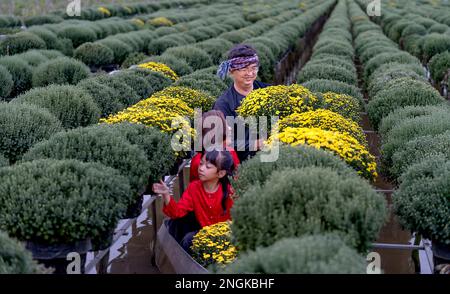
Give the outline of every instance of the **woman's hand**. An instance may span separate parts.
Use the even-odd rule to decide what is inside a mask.
[[[170,201],[170,191],[167,185],[161,180],[160,179],[160,183],[154,183],[152,187],[153,192],[157,194],[161,194],[164,200],[165,205],[167,205]]]

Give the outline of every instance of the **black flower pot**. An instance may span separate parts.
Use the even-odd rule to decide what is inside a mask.
[[[432,243],[433,261],[435,269],[437,268],[435,267],[441,264],[450,264],[450,244],[446,244],[442,242],[433,239]]]
[[[26,249],[32,253],[34,259],[40,263],[45,265],[46,267],[54,269],[54,274],[67,274],[68,266],[74,262],[74,258],[68,258],[70,253],[78,253],[80,257],[80,273],[84,273],[84,268],[86,260],[86,254],[92,247],[90,239],[85,239],[87,240],[78,241],[71,244],[54,244],[50,245],[37,242],[30,241],[26,242]]]
[[[111,228],[111,229],[101,233],[97,236],[93,238],[92,239],[91,244],[92,242],[92,251],[98,251],[105,250],[111,246],[113,240],[114,234],[114,228]]]
[[[143,201],[143,195],[140,195],[133,203],[128,206],[127,211],[123,218],[125,219],[134,218],[138,217],[140,215],[142,207]]]

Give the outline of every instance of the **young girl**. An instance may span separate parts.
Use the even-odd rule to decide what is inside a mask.
[[[229,179],[234,169],[234,165],[232,157],[229,151],[225,150],[221,151],[213,150],[205,153],[202,157],[198,171],[199,179],[191,182],[182,196],[178,204],[169,193],[169,188],[162,182],[153,184],[153,191],[163,196],[164,203],[163,212],[172,219],[180,218],[184,216],[189,212],[194,212],[196,218],[201,227],[210,225],[231,219],[230,212],[233,202],[231,197],[234,193],[230,184]],[[186,234],[180,243],[188,253],[192,244],[192,239],[198,231],[197,229]]]
[[[200,163],[201,159],[205,152],[205,147],[203,144],[205,138],[210,140],[211,142],[213,137],[215,141],[217,139],[214,135],[213,128],[205,127],[204,125],[207,118],[211,117],[221,123],[222,127],[222,138],[218,138],[221,142],[217,143],[222,146],[229,151],[233,159],[234,165],[235,170],[240,163],[238,156],[236,152],[227,142],[227,136],[229,132],[229,128],[227,124],[224,116],[222,112],[216,110],[212,110],[207,112],[203,113],[202,117],[202,151],[197,153],[191,160],[190,169],[190,182],[194,181],[199,179],[199,175],[198,170]],[[216,141],[211,143],[216,144]]]

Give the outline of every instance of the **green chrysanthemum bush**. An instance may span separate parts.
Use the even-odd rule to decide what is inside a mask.
[[[439,82],[443,80],[445,75],[449,72],[450,68],[450,51],[446,51],[439,54],[434,55],[431,59],[429,63],[430,70],[431,74],[431,76],[435,82]]]
[[[389,169],[392,176],[397,178],[408,169],[408,167],[430,156],[438,156],[444,159],[450,159],[450,132],[448,131],[438,135],[433,135],[421,136],[409,141],[396,152],[392,155],[392,165]]]
[[[338,132],[323,130],[319,128],[297,128],[287,127],[282,132],[274,134],[269,138],[268,143],[269,147],[276,139],[280,142],[294,146],[305,144],[319,149],[323,149],[331,152],[336,155],[341,157],[347,164],[356,170],[358,174],[367,179],[374,180],[377,176],[375,157],[370,154],[367,147],[359,143],[358,140],[349,135]]]
[[[237,242],[236,246],[243,251],[252,250],[256,248],[269,246],[283,238],[299,237],[313,233],[326,232],[336,232],[350,246],[361,252],[365,252],[376,237],[385,220],[386,214],[386,204],[384,198],[376,193],[367,181],[355,176],[349,177],[343,176],[328,168],[318,167],[306,167],[299,169],[288,169],[273,172],[269,179],[263,185],[255,185],[244,193],[234,205],[232,211],[233,222],[231,229]]]
[[[8,159],[5,157],[0,153],[0,168],[4,166],[8,166],[9,164]]]
[[[297,82],[300,83],[306,82],[313,79],[327,79],[339,81],[352,85],[356,85],[357,81],[356,72],[347,70],[341,67],[331,65],[323,64],[316,64],[308,65],[308,64],[297,74]]]
[[[363,101],[363,96],[360,89],[358,87],[342,82],[333,80],[323,79],[312,79],[308,81],[301,84],[307,88],[311,91],[316,93],[318,92],[322,93],[331,92],[339,94],[345,94],[351,96],[355,98],[359,101]]]
[[[307,235],[297,238],[284,238],[265,248],[258,248],[254,251],[245,252],[237,258],[236,261],[224,268],[220,273],[233,274],[364,274],[366,271],[366,260],[352,248],[345,244],[339,236],[335,234],[317,234],[315,235]]]
[[[262,116],[278,116],[281,118],[285,117],[293,113],[299,113],[315,109],[320,102],[316,96],[306,88],[299,85],[294,84],[289,86],[272,86],[255,90],[246,96],[237,110],[238,114],[243,117],[253,116],[257,117]]]
[[[308,66],[317,65],[330,65],[340,67],[351,72],[355,72],[355,68],[354,64],[350,61],[345,59],[343,59],[331,54],[329,55],[321,55],[309,61],[308,62]]]
[[[181,87],[185,87],[209,93],[211,96],[216,98],[220,96],[228,87],[220,78],[215,75],[209,74],[203,74],[197,73],[201,71],[197,71],[193,73],[182,77],[178,81],[174,83],[174,86]]]
[[[169,54],[162,54],[164,55],[157,56],[153,56],[149,58],[145,59],[143,59],[143,62],[150,61],[165,64],[172,69],[177,75],[178,76],[183,76],[189,74],[193,72],[193,70],[189,64],[183,59],[181,59],[173,55]]]
[[[294,147],[286,144],[279,145],[279,156],[276,161],[265,162],[261,159],[264,153],[258,152],[255,157],[245,161],[239,166],[238,175],[238,179],[232,181],[233,187],[238,197],[243,195],[243,193],[254,185],[258,184],[263,185],[270,176],[273,171],[289,168],[300,168],[317,166],[318,167],[327,167],[346,177],[352,177],[356,176],[356,172],[337,156],[334,155],[329,152],[306,145],[299,145]]]
[[[364,76],[366,81],[369,80],[376,69],[384,64],[389,63],[396,62],[402,64],[416,64],[420,65],[419,60],[415,57],[406,52],[400,51],[397,53],[388,52],[377,55],[372,58],[365,64],[364,69]]]
[[[21,53],[31,49],[46,49],[46,43],[38,36],[28,32],[22,32],[12,35],[8,35],[7,38],[0,42],[0,55],[13,55]]]
[[[380,73],[379,75],[375,75],[368,86],[368,93],[370,97],[374,97],[381,91],[396,85],[400,81],[404,81],[408,79],[411,80],[421,81],[425,83],[428,82],[424,75],[420,75],[413,71],[410,70],[394,69],[390,70]]]
[[[180,46],[175,48],[171,48],[165,51],[169,54],[173,55],[181,59],[183,59],[191,66],[193,70],[197,70],[203,68],[208,67],[213,65],[212,61],[208,53],[201,49],[190,45]]]
[[[89,77],[90,73],[89,69],[86,65],[79,61],[71,58],[63,57],[53,59],[41,64],[34,70],[32,84],[33,82],[33,87],[39,87],[46,86],[50,84],[67,84],[74,85],[85,78]]]
[[[422,235],[423,237],[438,241],[448,245],[450,244],[450,232],[449,228],[450,220],[450,181],[448,181],[450,174],[450,161],[439,156],[435,156],[424,160],[421,162],[411,166],[401,178],[401,183],[393,198],[395,210],[402,224],[409,229]]]
[[[112,37],[105,39],[98,42],[97,43],[101,44],[107,47],[112,50],[114,57],[113,62],[119,64],[121,64],[127,57],[127,56],[133,52],[133,50],[131,46],[120,40]]]
[[[392,156],[396,152],[404,147],[405,143],[418,137],[428,135],[436,135],[441,134],[450,129],[450,116],[448,112],[441,111],[428,115],[421,116],[403,120],[403,121],[392,128],[387,137],[383,138],[383,143],[381,149],[381,157],[383,165],[386,167],[392,166]]]
[[[90,28],[77,25],[69,25],[67,26],[63,26],[62,28],[58,30],[57,34],[59,38],[66,38],[71,40],[74,48],[77,48],[84,43],[93,42],[97,39],[97,36],[95,32]]]
[[[412,118],[422,116],[430,115],[435,113],[444,112],[449,112],[448,105],[446,104],[435,106],[408,106],[397,109],[382,119],[379,129],[379,133],[383,138],[387,137],[390,131],[396,126],[406,120]]]
[[[35,88],[25,93],[14,99],[11,103],[20,103],[33,104],[40,107],[45,108],[57,117],[61,121],[63,126],[67,129],[90,125],[96,123],[100,117],[100,109],[89,94],[75,86],[63,85],[51,85],[44,88]]]
[[[434,56],[438,54],[449,50],[450,46],[450,35],[446,34],[438,34],[434,33],[426,36],[424,40],[423,47],[423,51],[425,56],[427,60],[429,60]]]
[[[18,54],[15,56],[19,57],[31,66],[35,71],[35,67],[36,67],[49,60],[49,58],[40,52],[45,51],[43,50],[31,50],[24,53]]]
[[[16,240],[11,238],[5,233],[0,231],[0,274],[37,274],[42,273],[42,269],[33,261],[31,253],[26,250],[23,245]]]
[[[149,164],[146,168],[146,176],[148,176],[148,182],[153,183],[159,181],[164,175],[168,173],[170,168],[175,160],[175,157],[171,147],[170,140],[171,140],[170,136],[161,132],[157,129],[140,124],[136,124],[124,122],[125,123],[120,123],[111,125],[107,124],[101,124],[90,127],[94,129],[101,128],[106,128],[127,139],[132,144],[137,146],[144,151],[147,157]]]
[[[125,84],[131,88],[136,93],[138,97],[143,98],[149,97],[154,91],[151,83],[135,70],[124,70],[110,74],[110,79],[114,80],[118,84]]]
[[[11,236],[23,241],[31,241],[46,244],[69,244],[82,240],[95,237],[100,233],[115,227],[120,217],[124,213],[131,194],[128,181],[115,170],[97,163],[84,163],[74,160],[55,160],[47,159],[24,163],[9,167],[0,170],[0,227]]]
[[[62,130],[61,122],[47,110],[33,105],[25,105],[6,103],[0,103],[0,136],[3,140],[0,140],[0,152],[8,159],[10,163],[15,163],[31,147],[38,142],[47,139],[52,135]]]
[[[104,165],[118,170],[122,175],[127,177],[132,189],[133,194],[137,196],[146,183],[146,171],[149,164],[145,152],[138,146],[131,144],[125,137],[106,129],[98,128],[79,128],[73,130],[61,132],[54,135],[46,141],[41,142],[33,146],[23,157],[23,161],[31,161],[39,159],[73,159],[85,162],[98,162]]]
[[[8,70],[4,67],[0,65],[0,84],[2,85],[0,89],[0,99],[1,99],[8,96],[11,92],[13,88],[14,84],[12,77]]]
[[[318,109],[318,110],[301,113],[295,113],[282,119],[278,123],[278,131],[283,132],[287,127],[298,128],[319,128],[323,130],[338,132],[349,135],[357,140],[362,145],[367,147],[367,141],[362,129],[356,122],[345,118],[337,113],[324,109]]]
[[[32,84],[32,80],[33,70],[31,66],[20,58],[16,56],[6,56],[0,58],[0,65],[7,69],[11,76],[14,84],[12,89],[8,97],[14,97],[26,91],[31,88]]]
[[[368,115],[375,129],[377,129],[382,118],[398,108],[406,106],[417,106],[436,105],[441,104],[445,101],[438,91],[431,86],[416,80],[406,79],[399,83],[395,84],[393,87],[380,91],[369,103],[367,107]]]
[[[161,91],[157,92],[152,95],[153,98],[164,97],[178,98],[185,102],[189,107],[193,109],[198,108],[202,109],[204,112],[209,111],[212,107],[215,100],[212,96],[205,92],[185,87],[178,87],[174,86],[172,87],[168,87]]]
[[[74,52],[74,58],[81,60],[84,63],[90,66],[100,66],[110,64],[114,61],[114,52],[107,46],[100,43],[92,43],[88,42],[83,44],[77,48]]]

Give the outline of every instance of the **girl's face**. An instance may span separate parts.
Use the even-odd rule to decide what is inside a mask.
[[[221,170],[219,171],[217,167],[213,164],[207,161],[206,160],[206,154],[202,156],[200,164],[198,170],[199,178],[202,182],[214,180],[217,180],[225,176],[226,172],[227,171]]]
[[[257,75],[259,69],[257,64],[253,64],[241,69],[231,71],[230,73],[232,78],[233,78],[234,82],[238,84],[246,87],[250,87],[256,79]]]

